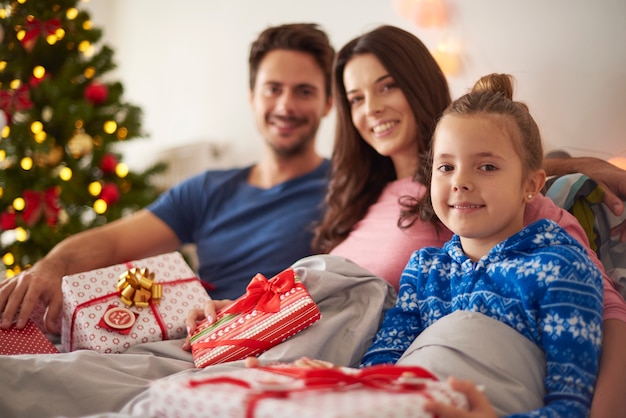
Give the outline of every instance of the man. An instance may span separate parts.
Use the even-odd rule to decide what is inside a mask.
[[[58,332],[55,323],[62,307],[61,280],[63,276],[175,250],[185,243],[194,242],[197,246],[200,276],[213,298],[234,298],[244,293],[246,285],[258,271],[271,277],[297,260],[311,254],[311,223],[319,218],[330,164],[315,152],[315,137],[321,119],[328,114],[332,105],[331,92],[331,69],[334,57],[334,51],[326,34],[313,24],[290,24],[266,29],[252,45],[249,58],[250,80],[250,103],[260,135],[264,138],[263,154],[259,162],[248,168],[206,172],[184,182],[165,193],[147,208],[131,216],[75,235],[58,244],[49,254],[20,276],[0,282],[0,311],[2,315],[1,327],[7,329],[19,308],[17,327],[22,329],[38,299],[47,307],[46,326],[50,332]]]

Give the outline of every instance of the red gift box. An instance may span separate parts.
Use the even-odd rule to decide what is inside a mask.
[[[221,372],[202,377],[197,374],[193,377],[183,376],[172,379],[161,379],[152,383],[150,389],[150,416],[187,418],[209,416],[213,418],[373,418],[431,418],[434,416],[422,408],[429,399],[467,410],[468,404],[465,396],[453,390],[447,382],[441,382],[423,368],[414,366],[374,366],[361,369],[334,368],[330,369],[311,369],[277,365],[259,368],[234,370],[227,373]]]
[[[25,354],[51,354],[60,353],[52,343],[32,321],[28,320],[26,326],[22,329],[16,329],[14,323],[8,330],[0,329],[0,355]]]
[[[187,334],[185,319],[191,308],[201,308],[210,299],[198,278],[179,252],[173,252],[157,256],[63,277],[62,285],[63,297],[62,329],[61,340],[65,351],[89,349],[104,353],[121,353],[134,344],[171,339],[184,338]]]
[[[321,313],[304,285],[293,269],[289,268],[269,280],[260,274],[256,275],[248,286],[245,295],[239,298],[228,307],[217,312],[216,323],[210,324],[205,320],[201,322],[196,330],[190,337],[190,341],[195,365],[200,368],[213,364],[243,359],[250,356],[256,356],[308,327],[321,318]]]

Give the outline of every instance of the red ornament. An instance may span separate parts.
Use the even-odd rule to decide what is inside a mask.
[[[104,174],[113,174],[115,171],[118,161],[115,155],[109,153],[105,155],[104,156],[101,161],[100,166],[101,169]]]
[[[48,74],[47,74],[43,76],[45,77],[39,78],[38,78],[33,75],[30,77],[29,81],[29,85],[33,88],[37,87],[43,80],[48,78]]]
[[[103,186],[99,197],[107,203],[107,205],[113,205],[118,201],[120,197],[120,193],[119,189],[116,184],[112,183],[107,183],[103,185]]]
[[[88,101],[95,105],[99,105],[104,103],[108,96],[108,87],[105,85],[95,81],[86,87],[84,94],[84,98]]]

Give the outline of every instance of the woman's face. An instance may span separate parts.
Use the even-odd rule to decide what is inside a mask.
[[[355,127],[364,140],[380,154],[391,158],[394,164],[398,178],[411,176],[417,167],[418,161],[418,138],[417,125],[411,108],[404,94],[386,69],[374,54],[368,53],[354,56],[345,66],[343,78],[347,98],[350,105],[352,120]]]

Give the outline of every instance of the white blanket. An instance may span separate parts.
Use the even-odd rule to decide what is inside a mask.
[[[480,313],[457,311],[441,319],[425,330],[411,345],[397,363],[401,365],[416,365],[424,367],[441,379],[451,376],[471,380],[485,388],[485,393],[500,416],[530,411],[544,406],[544,382],[546,362],[544,353],[537,345],[507,325]]]
[[[171,340],[133,346],[126,353],[106,355],[90,351],[45,355],[0,356],[0,417],[23,417],[148,416],[148,389],[151,381],[188,373],[209,373],[243,367],[242,361],[195,370],[191,354],[180,349],[184,340]],[[304,278],[307,288],[322,311],[322,319],[304,331],[261,355],[260,359],[267,361],[291,361],[304,356],[322,359],[339,365],[356,366],[375,335],[385,310],[395,303],[395,290],[383,280],[344,258],[322,255],[303,259],[293,265]]]

